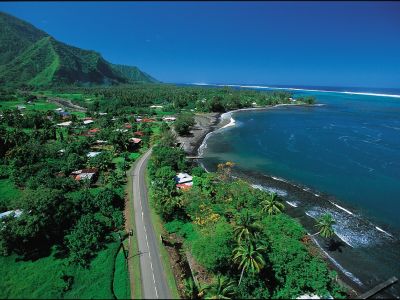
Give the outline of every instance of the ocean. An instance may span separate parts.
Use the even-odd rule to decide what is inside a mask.
[[[400,89],[367,89],[322,87],[287,87],[247,86],[230,85],[235,88],[247,88],[265,90],[276,89],[287,89],[293,92],[294,98],[301,95],[311,95],[316,97],[318,106],[280,106],[265,110],[249,110],[225,114],[223,118],[230,118],[230,123],[224,128],[209,134],[199,151],[204,158],[202,162],[206,170],[214,170],[218,162],[231,161],[236,162],[235,175],[247,179],[256,188],[277,192],[285,201],[287,213],[298,219],[310,233],[316,232],[312,221],[325,212],[331,213],[337,224],[333,227],[337,236],[337,244],[328,246],[323,238],[317,237],[316,241],[340,271],[363,292],[393,276],[400,278],[400,189]],[[400,282],[379,296],[400,297]]]

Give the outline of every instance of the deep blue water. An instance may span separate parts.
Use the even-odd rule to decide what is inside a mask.
[[[365,289],[394,275],[400,276],[400,244],[399,240],[400,224],[399,214],[400,210],[400,98],[378,96],[294,90],[294,95],[314,95],[321,106],[299,107],[278,107],[262,111],[242,111],[231,114],[236,124],[218,131],[210,135],[202,151],[205,168],[213,170],[218,162],[230,160],[236,163],[238,168],[253,179],[253,183],[259,187],[276,191],[284,197],[292,213],[299,215],[300,211],[308,218],[313,219],[325,212],[331,213],[336,221],[335,231],[346,246],[346,251],[328,253],[336,263],[340,264],[352,279]],[[277,179],[288,181],[285,185],[262,180],[262,176],[255,176],[254,174],[272,176]],[[358,92],[396,94],[397,90],[378,90],[352,90]],[[294,187],[310,194],[305,196],[291,189],[289,183]],[[396,286],[391,289],[393,295],[399,295],[400,288]],[[335,89],[339,91],[349,91],[349,88]],[[303,223],[307,224],[307,218]]]

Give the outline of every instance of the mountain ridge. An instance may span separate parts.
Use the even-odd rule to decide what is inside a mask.
[[[41,86],[64,85],[108,85],[134,83],[154,83],[158,81],[135,66],[113,64],[105,60],[100,53],[96,51],[83,49],[60,42],[50,35],[28,23],[4,12],[0,12],[0,84],[16,86],[25,85],[37,87]]]

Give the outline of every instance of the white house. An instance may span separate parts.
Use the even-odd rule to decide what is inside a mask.
[[[57,126],[70,126],[72,123],[72,121],[65,121],[67,122],[59,123],[58,122]]]
[[[163,121],[170,122],[174,121],[177,119],[175,117],[167,116],[165,117],[163,117]]]
[[[151,105],[150,108],[155,108],[155,109],[159,108],[163,108],[163,106],[161,105]]]
[[[175,177],[175,182],[176,180],[177,184],[180,184],[192,182],[193,178],[193,177],[186,173],[178,173]]]
[[[93,120],[84,120],[83,123],[85,125],[90,124],[94,122]]]
[[[87,155],[87,157],[91,158],[96,156],[102,153],[100,152],[89,152]]]
[[[12,214],[13,214],[15,215],[13,216],[17,218],[21,216],[22,212],[22,211],[18,209],[16,210],[12,210],[1,213],[0,214],[0,219],[1,219],[8,216]]]

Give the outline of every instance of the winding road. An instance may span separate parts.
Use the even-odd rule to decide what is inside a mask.
[[[153,226],[151,222],[146,183],[145,178],[145,172],[148,160],[151,154],[151,148],[137,161],[130,175],[133,177],[132,183],[136,232],[140,258],[140,262],[142,289],[142,296],[146,299],[171,299],[171,294],[167,284],[166,277],[161,260],[159,245],[159,238],[155,234]]]

